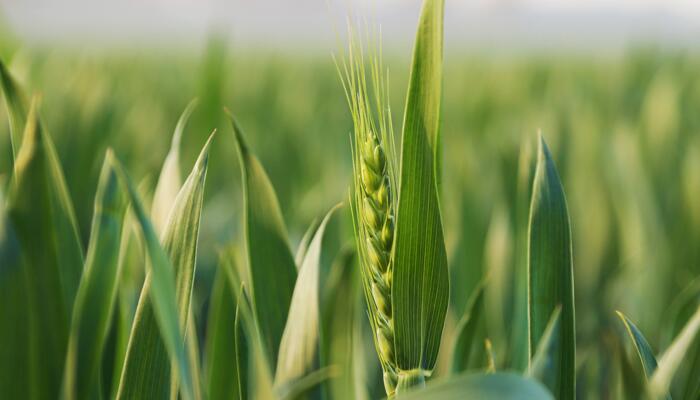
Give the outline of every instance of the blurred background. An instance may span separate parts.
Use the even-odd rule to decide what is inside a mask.
[[[668,311],[678,306],[678,295],[700,275],[700,2],[688,0],[569,0],[446,0],[443,114],[445,231],[452,272],[452,302],[446,338],[463,311],[469,295],[484,276],[490,276],[486,299],[487,327],[500,367],[518,366],[510,351],[509,330],[520,317],[516,276],[524,270],[528,180],[537,132],[541,129],[555,157],[567,196],[572,221],[579,358],[579,391],[595,399],[608,392],[611,337],[620,327],[613,310],[620,309],[636,322],[657,351],[666,347],[677,328]],[[390,71],[391,102],[399,134],[414,32],[420,10],[419,0],[258,0],[162,0],[100,1],[0,0],[0,56],[21,83],[42,95],[42,115],[58,149],[84,241],[88,239],[94,193],[104,152],[111,146],[145,188],[155,184],[179,114],[193,97],[201,99],[183,138],[182,172],[188,172],[210,131],[219,129],[210,163],[201,236],[195,300],[205,309],[219,248],[241,240],[240,173],[231,133],[221,109],[225,106],[236,115],[277,190],[294,247],[309,224],[332,205],[347,198],[351,172],[350,145],[351,120],[331,55],[343,52],[347,14],[365,17],[382,28],[385,62]],[[0,107],[0,174],[8,173],[10,152],[6,110]],[[339,242],[351,241],[347,227],[340,227]]]

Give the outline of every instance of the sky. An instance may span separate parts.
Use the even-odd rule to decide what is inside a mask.
[[[385,43],[401,46],[410,46],[420,7],[420,0],[0,0],[0,15],[14,33],[25,41],[50,44],[58,42],[89,44],[100,46],[112,44],[137,46],[160,45],[199,45],[214,31],[225,36],[238,46],[295,49],[301,47],[324,50],[335,47],[338,28],[345,25],[344,19],[350,9],[355,14],[369,17],[381,25]],[[491,50],[535,49],[615,51],[634,45],[651,43],[673,48],[695,49],[700,42],[700,0],[446,0],[445,21],[446,45]]]

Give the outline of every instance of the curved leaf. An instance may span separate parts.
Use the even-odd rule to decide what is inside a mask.
[[[565,197],[554,162],[543,138],[540,137],[537,165],[533,185],[530,213],[529,234],[528,294],[529,298],[529,352],[532,357],[537,346],[542,339],[551,316],[557,307],[561,306],[561,318],[558,342],[561,350],[552,359],[552,369],[558,375],[553,381],[553,392],[557,398],[567,399],[575,397],[575,334],[572,249],[569,216]]]
[[[187,399],[195,398],[195,390],[184,346],[184,332],[188,316],[195,266],[199,226],[207,168],[208,152],[212,138],[211,136],[199,156],[196,164],[177,197],[163,235],[163,248],[159,245],[152,227],[142,207],[132,184],[127,180],[133,206],[140,224],[150,259],[150,267],[140,297],[129,342],[117,398],[130,398],[134,396],[163,399],[170,396],[170,359],[177,372],[182,396]]]
[[[643,335],[632,321],[619,311],[616,312],[622,321],[625,327],[635,349],[640,359],[647,382],[650,380],[654,372],[657,368],[657,362],[651,347]],[[666,399],[670,400],[670,396],[666,395]]]
[[[288,238],[277,197],[267,175],[259,161],[249,150],[243,138],[243,133],[232,115],[231,120],[240,161],[244,194],[244,222],[249,272],[251,282],[253,308],[261,330],[265,350],[272,365],[277,365],[277,356],[291,301],[297,274],[295,263],[288,242]]]
[[[643,335],[632,321],[621,312],[617,311],[618,316],[622,321],[635,348],[639,356],[645,374],[649,379],[657,367],[657,362],[652,349]]]
[[[280,388],[289,383],[302,378],[317,369],[319,364],[318,355],[321,322],[320,317],[320,261],[323,237],[329,220],[333,214],[341,205],[337,205],[330,210],[324,218],[311,241],[301,266],[292,299],[287,323],[281,341],[275,377],[275,387]]]
[[[417,35],[404,119],[399,194],[397,211],[392,294],[392,313],[394,318],[396,359],[399,370],[421,370],[423,374],[429,374],[435,366],[449,299],[449,280],[436,173],[438,162],[439,124],[441,85],[443,0],[425,0]]]
[[[424,389],[411,392],[401,396],[401,400],[460,400],[467,399],[490,400],[553,400],[554,398],[542,385],[535,381],[512,373],[491,373],[489,374],[466,374],[454,377],[442,382],[436,382]]]
[[[119,256],[127,202],[115,170],[113,153],[109,150],[106,154],[95,198],[95,203],[90,242],[83,275],[76,297],[64,373],[63,390],[64,398],[88,399],[97,387],[97,373],[108,331],[109,324],[114,307],[120,271]]]

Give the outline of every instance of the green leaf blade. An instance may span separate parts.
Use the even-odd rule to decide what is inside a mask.
[[[49,135],[42,129],[34,103],[28,115],[22,146],[17,156],[12,192],[8,204],[9,215],[20,245],[25,283],[26,303],[18,306],[23,308],[28,315],[29,337],[28,352],[22,364],[28,368],[23,372],[29,376],[30,386],[26,391],[37,398],[51,398],[60,390],[71,312],[83,265],[83,254],[78,234],[74,211],[67,190],[62,170]],[[42,251],[36,251],[36,243],[44,244]]]
[[[287,234],[279,204],[273,186],[259,161],[249,150],[244,140],[242,130],[231,115],[231,120],[240,161],[244,194],[244,221],[249,271],[252,289],[252,300],[255,314],[259,324],[266,352],[271,365],[277,365],[277,357],[291,302],[297,275],[296,265],[288,243]]]
[[[291,304],[287,323],[282,337],[275,377],[275,385],[280,388],[289,383],[302,378],[316,370],[319,364],[319,355],[318,349],[320,337],[321,319],[320,291],[321,257],[322,242],[327,224],[333,213],[341,206],[339,205],[330,210],[321,223],[310,243],[300,269]]]
[[[242,400],[247,398],[248,347],[243,329],[237,295],[228,275],[234,272],[227,272],[226,269],[235,269],[233,262],[233,257],[222,256],[215,278],[210,309],[206,351],[207,357],[207,388],[208,396],[213,399],[235,399]]]
[[[63,384],[63,393],[66,398],[88,399],[97,386],[97,373],[115,301],[119,272],[120,249],[127,202],[115,172],[113,154],[108,150],[102,170],[95,199],[95,208],[91,232],[91,237],[84,272],[75,302]]]
[[[180,144],[184,129],[189,119],[197,104],[197,100],[195,99],[188,104],[178,120],[172,139],[170,149],[163,164],[154,195],[151,213],[154,226],[157,232],[162,232],[164,228],[176,197],[180,190],[182,184],[180,173]]]
[[[399,195],[397,213],[394,255],[394,273],[392,291],[392,303],[395,328],[395,347],[397,364],[400,370],[422,370],[426,375],[434,368],[440,343],[449,297],[449,280],[436,173],[438,162],[439,125],[442,59],[442,32],[443,0],[428,0],[424,4],[414,52],[414,61],[409,86],[404,120]]]
[[[573,269],[569,215],[565,196],[554,163],[543,138],[540,138],[537,166],[534,179],[530,212],[529,239],[528,289],[529,305],[529,352],[532,357],[545,332],[551,316],[557,307],[561,306],[561,316],[559,336],[560,352],[553,359],[555,365],[552,369],[559,372],[554,380],[556,389],[555,394],[558,398],[573,398],[575,394],[575,338]]]
[[[649,379],[657,368],[657,362],[653,350],[644,336],[630,319],[621,312],[617,311],[618,316],[622,321],[639,357],[646,377]]]
[[[199,156],[196,164],[177,197],[163,235],[163,248],[159,244],[152,226],[139,202],[133,185],[129,185],[130,196],[141,227],[150,259],[150,269],[143,287],[132,330],[117,398],[131,398],[135,396],[146,396],[150,398],[169,398],[171,386],[169,356],[176,370],[183,397],[189,399],[194,398],[195,390],[184,346],[184,332],[189,309],[194,273],[198,236],[211,136]]]
[[[645,382],[647,383],[646,392],[649,393],[649,382],[657,369],[657,361],[653,350],[642,333],[637,327],[629,318],[619,311],[616,312],[623,323],[634,347],[641,362],[645,377]],[[667,400],[671,399],[670,394],[660,395]]]

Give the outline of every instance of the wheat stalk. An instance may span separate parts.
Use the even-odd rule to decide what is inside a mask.
[[[395,156],[390,111],[387,105],[387,87],[381,72],[381,52],[371,48],[370,67],[371,88],[374,98],[370,98],[363,50],[353,31],[349,28],[350,45],[347,59],[337,63],[353,119],[353,160],[354,190],[352,195],[353,213],[358,250],[362,266],[362,279],[377,351],[382,366],[385,389],[389,396],[394,396],[398,375],[395,356],[391,296],[392,274],[392,250],[394,235],[395,200],[392,188],[395,188],[394,165]]]

